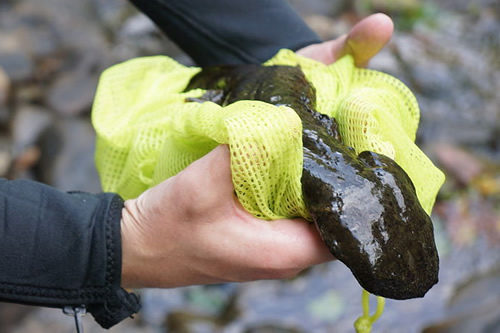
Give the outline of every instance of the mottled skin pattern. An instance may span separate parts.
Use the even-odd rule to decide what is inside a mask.
[[[305,78],[300,68],[285,66],[264,67],[256,65],[207,67],[193,78],[186,89],[201,88],[211,90],[200,99],[190,100],[200,102],[210,100],[224,106],[239,100],[258,100],[277,105],[286,105],[292,107],[302,119],[304,164],[301,180],[304,200],[321,236],[333,255],[348,266],[363,288],[374,294],[395,299],[422,297],[438,280],[439,260],[435,244],[431,220],[419,204],[413,184],[405,172],[391,159],[382,155],[366,151],[358,155],[350,148],[341,143],[335,120],[315,111],[315,89]]]

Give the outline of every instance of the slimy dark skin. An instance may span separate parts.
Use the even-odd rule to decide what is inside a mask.
[[[405,299],[421,297],[438,281],[439,259],[434,240],[432,222],[419,203],[414,186],[405,171],[391,159],[383,155],[367,151],[358,154],[341,142],[335,120],[315,111],[315,90],[298,67],[278,66],[241,65],[237,66],[222,66],[205,68],[191,79],[185,91],[197,88],[208,89],[207,93],[199,99],[189,100],[200,102],[209,100],[224,106],[239,100],[258,100],[277,105],[286,105],[294,109],[301,119],[303,126],[303,150],[304,162],[301,183],[306,206],[323,240],[333,255],[348,266],[362,287],[373,294],[394,299]]]

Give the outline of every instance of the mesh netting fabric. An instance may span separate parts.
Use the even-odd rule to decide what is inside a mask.
[[[178,172],[220,144],[228,144],[231,152],[231,170],[236,193],[243,207],[255,216],[267,219],[300,216],[308,218],[301,192],[302,155],[301,120],[291,108],[254,101],[240,101],[224,107],[211,103],[186,102],[186,97],[198,97],[204,94],[202,90],[182,92],[193,75],[200,69],[182,66],[168,57],[157,56],[130,60],[107,69],[101,77],[93,107],[92,119],[97,135],[96,162],[104,191],[118,192],[123,198],[132,198]],[[415,98],[405,85],[391,76],[371,70],[355,68],[352,57],[346,56],[329,66],[299,56],[288,50],[282,50],[264,65],[299,65],[317,92],[317,111],[337,119],[344,142],[359,152],[369,150],[392,157],[407,173],[416,187],[418,198],[428,214],[432,208],[437,193],[444,180],[444,176],[414,143],[419,117],[419,109]]]

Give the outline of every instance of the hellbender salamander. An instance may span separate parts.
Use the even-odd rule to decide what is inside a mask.
[[[391,159],[383,155],[367,151],[358,154],[341,142],[335,120],[315,111],[316,94],[314,88],[306,79],[300,68],[287,66],[238,65],[210,67],[203,69],[193,77],[185,90],[197,88],[208,89],[207,93],[199,99],[189,99],[198,102],[209,100],[224,106],[239,100],[258,100],[277,105],[286,105],[294,109],[301,119],[303,126],[303,151],[304,161],[301,182],[305,204],[323,240],[333,255],[347,265],[363,288],[374,294],[395,299],[405,299],[423,296],[438,281],[439,259],[434,240],[432,222],[419,203],[413,184],[404,170]]]

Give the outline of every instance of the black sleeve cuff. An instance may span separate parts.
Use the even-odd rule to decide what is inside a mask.
[[[109,193],[95,194],[78,192],[66,193],[36,182],[22,180],[8,181],[0,178],[0,251],[0,301],[4,301],[53,307],[76,306],[85,305],[89,311],[103,327],[107,328],[138,311],[140,307],[138,297],[121,289],[121,233],[120,224],[123,201],[118,195]]]
[[[133,293],[129,293],[120,287],[121,281],[121,267],[122,263],[121,248],[121,230],[120,226],[121,218],[121,211],[123,207],[123,201],[118,195],[100,194],[109,200],[103,201],[109,203],[105,206],[106,212],[102,215],[107,217],[105,226],[106,240],[106,271],[105,282],[106,294],[102,302],[94,303],[87,305],[87,310],[103,328],[110,328],[124,319],[131,316],[140,310],[140,304],[139,297]]]

